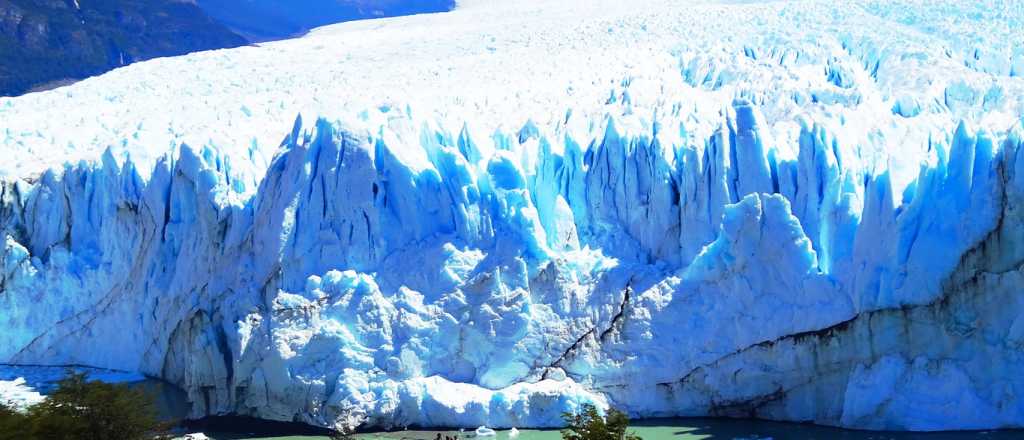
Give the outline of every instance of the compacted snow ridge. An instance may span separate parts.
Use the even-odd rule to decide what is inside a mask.
[[[294,40],[143,62],[57,90],[0,101],[0,363],[78,365],[134,371],[176,383],[188,393],[193,416],[235,414],[325,426],[560,426],[560,414],[588,403],[625,410],[634,416],[724,415],[811,422],[854,428],[912,430],[1024,427],[1024,25],[1024,7],[1017,1],[684,2],[638,1],[487,2],[463,1],[454,12],[331,25]]]

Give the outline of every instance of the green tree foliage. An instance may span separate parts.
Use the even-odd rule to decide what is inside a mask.
[[[28,437],[30,431],[27,423],[27,419],[26,415],[3,403],[0,403],[0,440],[22,440]]]
[[[582,410],[577,413],[563,413],[562,417],[568,426],[561,432],[563,440],[642,440],[639,436],[627,432],[629,418],[625,413],[611,408],[604,418],[599,414],[596,407],[590,404],[584,404]]]
[[[42,402],[30,407],[24,412],[0,404],[0,440],[135,440],[152,439],[166,431],[158,419],[154,399],[141,390],[125,384],[111,384],[87,381],[85,374],[71,373],[58,383],[58,388]]]

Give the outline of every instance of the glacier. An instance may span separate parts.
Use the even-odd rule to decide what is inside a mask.
[[[907,9],[865,0],[843,9],[822,1],[674,6],[651,0],[651,11],[612,5],[580,26],[584,35],[631,43],[601,49],[614,66],[563,88],[557,75],[544,86],[521,79],[548,75],[546,57],[515,70],[486,54],[563,47],[560,16],[577,12],[578,2],[519,4],[550,12],[552,19],[503,18],[536,27],[536,42],[487,40],[463,57],[443,61],[406,42],[369,45],[411,55],[409,67],[351,88],[332,84],[334,59],[314,56],[354,37],[383,38],[371,25],[419,36],[434,23],[474,23],[509,12],[498,5],[469,2],[451,13],[340,25],[294,41],[145,62],[63,89],[0,101],[0,147],[6,156],[0,188],[0,362],[27,365],[80,365],[138,372],[177,384],[189,395],[191,416],[234,414],[324,426],[558,427],[561,413],[588,404],[620,408],[637,417],[706,415],[800,421],[856,428],[914,430],[1023,427],[1024,306],[1024,85],[1018,29],[998,24],[1024,22],[1024,11],[1012,2],[909,2]],[[220,71],[226,64],[270,75],[298,95],[259,102],[233,88],[217,93],[219,80],[237,87],[265,87],[273,81],[240,82],[229,74],[181,90],[137,80],[155,75]],[[753,27],[724,39],[712,27],[687,41],[685,30],[715,14]],[[393,100],[393,74],[443,84]],[[670,46],[636,55],[643,29],[675,35]],[[38,113],[81,103],[114,110],[47,120]],[[309,61],[293,84],[287,63],[256,64],[272,52]],[[135,84],[102,100],[93,96],[112,84]],[[961,12],[976,20],[958,28],[943,18]],[[891,25],[880,37],[857,25]],[[984,24],[1010,38],[976,34]],[[437,62],[452,73],[432,80]],[[568,60],[596,59],[582,48]],[[479,77],[462,91],[449,83]],[[462,31],[459,43],[481,36]]]

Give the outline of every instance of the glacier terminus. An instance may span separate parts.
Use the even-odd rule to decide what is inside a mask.
[[[78,365],[135,372],[169,381],[187,392],[192,417],[232,414],[330,427],[556,427],[562,413],[589,404],[618,408],[635,417],[712,416],[749,417],[878,430],[946,430],[1024,428],[1024,4],[1017,0],[693,1],[463,1],[450,12],[346,23],[320,28],[301,38],[141,62],[73,85],[0,102],[0,362],[21,365]]]

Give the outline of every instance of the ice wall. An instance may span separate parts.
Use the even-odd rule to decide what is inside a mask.
[[[0,186],[0,311],[0,360],[17,363],[74,364],[136,370],[174,382],[188,391],[194,416],[232,413],[322,425],[365,423],[380,426],[555,426],[561,413],[588,402],[625,408],[636,416],[746,415],[865,428],[906,429],[988,428],[1024,425],[1024,408],[1014,395],[1024,395],[1017,350],[1021,254],[1020,192],[1024,185],[1020,129],[997,136],[964,124],[934,139],[916,180],[895,186],[887,168],[839,141],[825,126],[802,120],[795,144],[769,139],[759,105],[739,98],[723,112],[719,127],[709,137],[670,135],[665,123],[626,117],[571,122],[550,131],[528,122],[521,130],[482,137],[466,125],[461,130],[414,117],[407,109],[388,109],[351,121],[296,122],[253,195],[215,149],[183,146],[145,173],[111,156]]]

